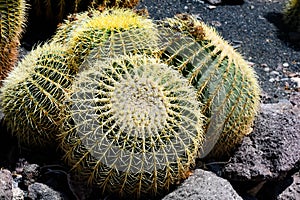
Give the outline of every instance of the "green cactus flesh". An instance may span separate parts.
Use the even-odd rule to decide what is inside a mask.
[[[66,49],[55,44],[46,45],[39,47],[29,53],[9,75],[5,81],[3,86],[1,89],[1,108],[5,116],[5,121],[14,134],[18,137],[20,143],[39,146],[53,143],[56,139],[56,135],[58,133],[60,118],[59,116],[60,110],[64,108],[62,103],[67,89],[71,84],[74,72],[67,65]]]
[[[300,0],[289,0],[286,4],[283,15],[283,18],[285,22],[291,29],[292,30],[299,32],[300,32]]]
[[[161,23],[160,33],[163,46],[161,57],[167,65],[173,65],[175,69],[180,71],[197,90],[197,96],[204,104],[201,112],[209,119],[205,124],[205,135],[206,139],[202,148],[201,157],[205,157],[209,152],[211,156],[218,157],[229,154],[232,150],[242,139],[246,135],[251,131],[251,126],[259,106],[259,95],[260,91],[254,70],[250,68],[245,60],[225,41],[217,34],[215,30],[191,16],[185,14],[181,14],[171,19],[167,19]]]
[[[197,153],[203,139],[201,105],[196,98],[196,91],[179,73],[156,59],[136,55],[134,56],[119,56],[113,59],[102,60],[93,63],[93,66],[79,74],[74,83],[67,102],[68,108],[65,114],[65,123],[63,123],[62,146],[66,153],[66,159],[74,171],[90,183],[97,186],[105,193],[117,194],[121,196],[140,197],[144,195],[155,195],[168,190],[170,186],[186,178],[190,165],[194,164]]]
[[[18,47],[20,43],[19,41],[25,21],[25,15],[26,5],[25,0],[0,0],[0,80],[3,80],[12,69],[17,61],[18,53]]]
[[[111,42],[118,42],[128,46],[133,42],[136,47],[137,41],[141,41],[140,47],[154,44],[157,37],[157,32],[154,27],[154,23],[149,19],[138,15],[132,11],[127,9],[110,9],[103,12],[100,12],[96,10],[91,10],[87,12],[81,13],[75,16],[76,20],[66,21],[59,29],[51,41],[68,46],[69,50],[69,55],[71,55],[70,61],[74,66],[74,68],[78,67],[84,60],[91,50],[97,47],[98,48],[104,43],[113,38],[115,38],[114,35],[120,35],[124,32],[129,31],[134,34],[127,34],[127,36],[133,36],[131,42],[127,40],[129,38],[118,38]]]

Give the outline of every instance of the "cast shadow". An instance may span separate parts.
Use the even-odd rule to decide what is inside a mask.
[[[268,12],[264,17],[271,23],[277,27],[277,37],[290,47],[296,51],[300,51],[300,33],[294,32],[284,23],[283,19],[283,15],[282,13],[272,12]]]

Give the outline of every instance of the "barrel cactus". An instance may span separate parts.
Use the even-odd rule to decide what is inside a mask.
[[[28,54],[9,75],[5,81],[3,86],[1,89],[1,107],[2,111],[5,115],[4,119],[7,125],[20,141],[20,143],[40,146],[53,143],[56,139],[56,134],[58,134],[59,124],[60,120],[59,115],[61,109],[63,109],[63,102],[65,94],[72,81],[75,72],[68,67],[66,49],[56,44],[46,44],[42,46],[39,46]]]
[[[283,16],[284,21],[290,28],[292,30],[300,33],[300,0],[289,0],[286,5],[285,7],[284,14],[284,18]]]
[[[204,23],[199,21],[193,16],[185,14],[180,14],[173,18],[166,19],[161,24],[160,32],[162,44],[162,50],[160,56],[166,64],[174,66],[174,68],[182,73],[187,79],[197,90],[197,96],[204,105],[201,111],[208,119],[204,125],[206,139],[201,150],[201,157],[209,156],[216,157],[227,156],[241,140],[246,135],[251,132],[251,126],[258,110],[260,89],[254,71],[234,48],[221,38],[215,30]]]
[[[19,48],[21,34],[23,30],[25,21],[26,19],[25,15],[26,9],[26,5],[25,0],[0,0],[0,80],[3,80],[12,69],[17,61],[18,53],[18,46]]]
[[[129,9],[118,9],[114,8],[101,12],[97,10],[92,10],[74,15],[72,19],[70,17],[64,24],[60,26],[57,32],[54,36],[51,41],[57,43],[68,46],[70,59],[74,67],[78,67],[84,60],[87,55],[89,55],[90,51],[96,47],[100,48],[103,44],[109,40],[114,39],[112,42],[123,45],[123,49],[128,46],[128,51],[130,51],[129,46],[133,46],[132,51],[138,48],[145,48],[150,45],[154,45],[157,38],[157,32],[154,27],[152,20],[148,19],[144,16],[141,16]],[[130,30],[130,34],[125,34],[130,38],[118,38],[112,36],[116,35],[120,36],[120,33],[126,32]]]
[[[117,58],[95,61],[90,68],[80,73],[74,82],[67,100],[68,109],[66,109],[62,131],[62,147],[66,153],[65,158],[76,174],[91,184],[101,189],[104,194],[117,194],[122,197],[141,197],[145,195],[157,195],[166,191],[173,185],[186,178],[190,171],[190,165],[194,164],[197,153],[203,139],[201,105],[196,98],[196,90],[176,71],[156,59],[141,55],[124,55]]]

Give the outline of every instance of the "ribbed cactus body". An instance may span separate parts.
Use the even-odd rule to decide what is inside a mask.
[[[26,5],[25,0],[0,0],[0,80],[3,80],[12,69],[17,61],[18,53],[18,49],[20,42],[21,33],[24,26],[25,20],[25,15]]]
[[[231,46],[218,35],[214,29],[188,15],[183,14],[171,19],[167,19],[161,23],[162,27],[160,31],[163,50],[161,56],[168,65],[173,65],[175,69],[180,71],[197,90],[197,96],[204,105],[201,112],[206,116],[208,120],[205,124],[206,139],[202,148],[201,156],[205,157],[209,152],[211,156],[220,156],[227,155],[242,139],[246,135],[251,131],[251,126],[258,109],[259,103],[259,93],[260,91],[254,70],[250,68],[245,60]]]
[[[285,22],[290,28],[291,30],[295,31],[300,32],[300,0],[289,0],[286,4],[283,15],[284,16],[283,18]]]
[[[168,190],[170,186],[179,182],[187,177],[190,165],[194,164],[197,153],[203,139],[202,124],[203,117],[200,111],[201,105],[196,98],[196,92],[178,72],[155,59],[144,56],[118,56],[118,58],[110,59],[93,63],[93,66],[79,74],[74,82],[70,96],[67,101],[69,104],[63,130],[63,141],[62,146],[66,153],[66,158],[68,162],[79,175],[98,187],[105,193],[117,194],[121,196],[139,197],[145,195],[155,195]]]
[[[111,42],[121,43],[124,46],[136,46],[130,50],[137,50],[138,46],[141,47],[148,45],[154,45],[157,38],[157,32],[154,28],[154,23],[149,19],[143,16],[140,16],[131,10],[125,9],[111,9],[103,12],[100,12],[96,10],[92,10],[73,16],[77,19],[72,18],[72,20],[67,21],[60,27],[55,35],[52,39],[52,42],[59,43],[68,46],[70,58],[73,65],[78,67],[84,60],[87,55],[95,48],[99,48],[110,39],[115,39]],[[124,32],[128,32],[129,30],[131,34],[126,34],[132,38],[116,38]],[[141,41],[140,45],[137,41]],[[114,35],[119,35],[115,37]]]
[[[55,44],[50,45],[46,44],[41,47],[38,47],[27,55],[9,75],[5,81],[3,86],[1,89],[1,108],[5,116],[5,121],[14,134],[18,137],[21,143],[32,145],[41,145],[53,143],[56,139],[56,135],[58,132],[60,119],[59,114],[63,106],[63,102],[66,90],[71,84],[74,72],[67,66],[67,57],[65,48],[64,48]]]

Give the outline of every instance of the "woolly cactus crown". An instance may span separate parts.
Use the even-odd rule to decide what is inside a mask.
[[[148,194],[155,194],[167,190],[170,186],[187,177],[190,165],[193,164],[203,138],[202,125],[203,116],[200,111],[201,105],[197,100],[195,90],[189,86],[187,81],[182,78],[179,73],[154,59],[143,56],[119,56],[119,58],[109,59],[105,61],[95,62],[90,69],[80,73],[73,86],[71,95],[68,101],[70,105],[64,128],[62,148],[66,151],[66,158],[71,166],[82,176],[86,177],[89,181],[97,185],[106,192],[137,196]]]

